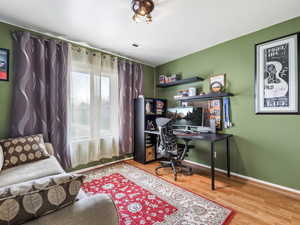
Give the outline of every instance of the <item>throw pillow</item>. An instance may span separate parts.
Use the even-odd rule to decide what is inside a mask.
[[[24,137],[6,139],[4,140],[0,140],[0,144],[3,150],[4,156],[4,162],[3,169],[4,169],[31,162],[36,161],[50,157],[47,151],[44,143],[43,136],[40,134],[37,135],[33,135]]]
[[[3,153],[4,155],[2,148],[0,144],[0,173],[1,171],[3,166],[4,160],[4,156]]]
[[[84,178],[84,175],[70,174],[61,174],[59,175],[51,176],[7,187],[0,188],[0,225],[18,225],[60,209],[74,203],[78,194]]]

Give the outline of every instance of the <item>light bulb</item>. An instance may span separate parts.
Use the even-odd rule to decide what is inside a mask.
[[[145,7],[141,7],[139,11],[138,10],[139,15],[144,16],[146,15],[146,11]]]
[[[133,17],[133,20],[136,22],[141,22],[142,21],[140,16],[137,14],[136,13]]]
[[[146,21],[148,24],[152,22],[152,16],[149,14],[148,16],[147,14]]]

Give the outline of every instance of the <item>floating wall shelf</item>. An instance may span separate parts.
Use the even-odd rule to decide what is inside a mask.
[[[232,93],[211,93],[207,94],[201,95],[186,97],[184,97],[176,99],[178,101],[193,101],[200,100],[221,99],[219,98],[234,96]]]
[[[191,78],[190,78],[179,80],[172,82],[164,84],[158,84],[157,87],[161,88],[165,88],[179,85],[191,83],[202,81],[205,79],[201,77],[193,77]]]

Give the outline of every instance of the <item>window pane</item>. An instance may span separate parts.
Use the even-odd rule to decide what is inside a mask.
[[[71,77],[71,135],[72,139],[86,138],[91,136],[90,121],[90,74],[86,73],[76,72],[72,72]]]
[[[110,77],[105,76],[101,76],[101,110],[100,119],[99,124],[100,122],[100,128],[102,132],[103,133],[107,133],[111,131],[111,113],[112,115],[111,106],[111,94],[110,96],[111,90],[111,82]]]

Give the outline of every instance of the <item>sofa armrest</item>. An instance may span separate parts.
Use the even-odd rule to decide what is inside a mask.
[[[76,202],[72,205],[50,214],[39,218],[28,223],[23,225],[119,225],[119,220],[118,213],[115,205],[111,198],[107,195],[103,194],[98,194],[88,198],[82,199]]]
[[[45,146],[47,151],[50,155],[54,156],[55,152],[54,151],[53,145],[50,143],[45,143]]]

